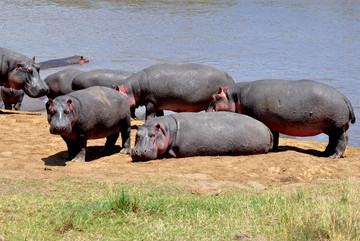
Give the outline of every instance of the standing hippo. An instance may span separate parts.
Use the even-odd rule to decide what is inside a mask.
[[[80,74],[85,72],[78,69],[72,68],[68,68],[63,70],[62,70],[50,75],[45,78],[45,81],[49,88],[49,92],[47,95],[48,98],[52,99],[57,97],[61,95],[64,95],[73,92],[72,85],[73,78]]]
[[[63,58],[49,60],[41,62],[40,62],[37,64],[40,68],[41,70],[60,67],[71,65],[75,65],[77,64],[81,65],[86,63],[90,63],[88,59],[83,57],[83,56],[74,55],[74,56]],[[35,62],[35,56],[33,59],[33,62]]]
[[[46,105],[48,116],[48,121],[50,125],[50,133],[54,134],[61,135],[67,145],[69,154],[67,159],[78,162],[85,161],[87,139],[107,138],[104,151],[106,153],[111,152],[118,138],[120,131],[122,140],[122,148],[121,153],[130,153],[130,113],[126,97],[110,88],[94,86],[86,89],[73,92],[67,95],[59,96],[53,100],[49,99]]]
[[[39,71],[40,67],[32,62],[33,60],[25,56],[13,51],[4,48],[0,48],[0,86],[3,86],[7,88],[12,88],[16,90],[22,89],[27,95],[34,98],[43,96],[47,94],[48,88],[45,82],[40,78]]]
[[[4,108],[10,110],[14,109],[15,110],[20,110],[22,101],[24,97],[24,93],[25,94],[23,90],[16,90],[12,88],[6,88],[3,86],[1,86],[1,97],[4,103]]]
[[[240,113],[248,115],[262,122],[272,130],[274,137],[274,150],[278,145],[279,133],[294,136],[312,136],[324,133],[329,136],[329,143],[323,154],[332,158],[338,158],[342,156],[345,150],[348,138],[345,131],[349,128],[349,122],[355,123],[355,115],[350,101],[342,94],[335,89],[325,84],[310,80],[298,80],[294,81],[274,79],[268,80],[259,80],[251,82],[245,82],[233,84],[223,88],[219,88],[218,94],[213,95],[213,99],[207,111],[228,111]]]
[[[179,112],[198,112],[206,109],[211,100],[212,94],[217,90],[219,86],[223,86],[234,83],[233,79],[226,73],[215,68],[199,64],[189,63],[185,64],[157,64],[152,66],[132,75],[126,80],[126,84],[117,87],[117,90],[128,96],[129,105],[137,107],[145,105],[146,109],[146,120],[153,118],[157,115],[163,115],[163,110],[169,110]]]
[[[164,157],[181,157],[202,156],[225,155],[245,155],[267,153],[271,147],[273,138],[271,132],[265,125],[249,116],[226,112],[220,113],[178,113],[155,118],[147,122],[142,126],[138,127],[136,138],[135,146],[132,150],[132,160],[149,160]]]

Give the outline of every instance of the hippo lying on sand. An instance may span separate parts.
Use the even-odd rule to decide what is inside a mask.
[[[116,142],[121,131],[122,144],[123,148],[120,153],[130,153],[130,113],[128,103],[126,97],[111,88],[94,86],[86,89],[73,92],[67,95],[59,96],[53,100],[49,99],[46,105],[48,116],[48,121],[50,125],[50,133],[54,134],[61,135],[67,145],[69,154],[68,160],[72,160],[78,162],[85,161],[85,153],[87,141],[89,139],[107,138],[104,151],[106,153],[110,153]]]
[[[13,51],[4,48],[0,48],[0,86],[3,86],[7,88],[12,88],[16,90],[22,89],[27,95],[34,98],[43,96],[47,94],[48,88],[45,82],[40,78],[39,71],[40,67],[32,62],[33,60],[25,56]]]
[[[149,160],[164,157],[181,157],[202,156],[225,155],[245,155],[267,153],[271,147],[273,138],[270,130],[262,123],[248,116],[228,112],[210,113],[200,112],[202,113],[180,113],[158,117],[148,121],[143,125],[138,127],[136,138],[135,146],[132,150],[132,159],[137,161],[140,160]]]
[[[342,156],[345,150],[348,138],[346,132],[349,127],[349,122],[355,123],[355,115],[350,101],[342,94],[335,89],[325,84],[310,80],[301,80],[293,81],[274,79],[269,80],[259,80],[251,82],[244,82],[238,83],[221,88],[217,94],[213,95],[213,99],[207,111],[228,111],[240,113],[248,115],[262,122],[272,130],[274,137],[274,148],[277,148],[278,144],[279,133],[294,136],[312,136],[324,133],[329,136],[329,143],[323,154],[332,158],[338,158]]]
[[[128,97],[130,107],[134,106],[137,107],[145,105],[146,109],[146,120],[153,118],[157,116],[163,115],[163,110],[169,110],[179,112],[198,112],[206,109],[211,100],[212,94],[217,91],[218,87],[234,83],[233,79],[226,73],[215,68],[198,64],[189,63],[187,64],[157,64],[152,66],[132,75],[127,79],[125,84],[116,88]]]

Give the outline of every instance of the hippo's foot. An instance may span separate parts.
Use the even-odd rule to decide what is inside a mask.
[[[343,156],[343,152],[344,154],[348,141],[348,137],[345,131],[342,134],[338,135],[329,135],[329,143],[324,152],[323,152],[321,156],[332,158],[335,159],[344,157]]]
[[[124,148],[119,152],[122,154],[131,154],[131,149],[129,148]]]
[[[82,148],[80,151],[71,161],[76,162],[85,162],[85,155],[86,153],[85,148]]]

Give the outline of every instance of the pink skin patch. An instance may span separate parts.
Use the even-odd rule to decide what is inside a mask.
[[[86,59],[82,56],[80,56],[79,64],[81,65],[87,63],[89,63],[89,59]]]
[[[127,86],[123,85],[119,86],[116,86],[116,90],[123,94],[124,95],[128,98],[129,106],[130,107],[131,107],[135,106],[135,102],[136,102],[134,97],[133,94],[129,94],[129,91]]]
[[[214,94],[212,97],[213,104],[211,110],[211,112],[223,111],[236,112],[236,107],[234,102],[229,101],[228,94],[228,87],[219,87],[219,89],[218,94]]]
[[[164,126],[160,123],[155,123],[156,130],[153,132],[151,137],[154,139],[153,146],[154,149],[158,155],[163,155],[167,150],[170,143],[170,136],[165,131],[165,130]]]

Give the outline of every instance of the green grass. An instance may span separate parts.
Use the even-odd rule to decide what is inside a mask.
[[[249,190],[234,191],[229,189],[219,196],[207,196],[195,195],[164,181],[152,180],[133,186],[117,183],[113,185],[87,181],[82,179],[63,178],[55,181],[17,181],[0,179],[0,234],[7,240],[229,240],[240,239],[241,234],[269,240],[360,240],[360,185],[346,182],[329,182],[314,186],[301,188],[291,193],[280,192],[278,188],[271,188],[265,191]]]

